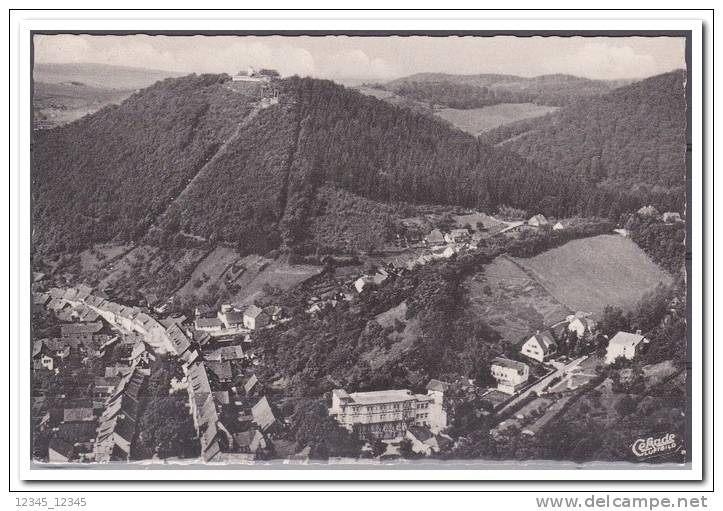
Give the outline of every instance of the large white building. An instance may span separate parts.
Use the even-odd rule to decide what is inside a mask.
[[[349,393],[342,389],[335,389],[332,394],[332,405],[328,412],[342,426],[357,433],[362,439],[392,439],[404,436],[409,425],[425,426],[434,431],[440,431],[446,428],[446,414],[442,408],[444,388],[442,384],[429,390],[429,394],[415,394],[407,389]]]
[[[634,359],[638,354],[642,344],[645,342],[645,338],[639,333],[630,333],[621,331],[616,334],[609,342],[607,349],[605,360],[606,364],[610,364],[620,357],[630,359]]]
[[[511,395],[516,393],[529,379],[529,366],[521,362],[502,358],[495,358],[492,362],[490,369],[492,376],[498,381],[498,390]]]

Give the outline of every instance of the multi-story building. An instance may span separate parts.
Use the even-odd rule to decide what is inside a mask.
[[[328,413],[335,418],[339,424],[351,431],[356,432],[362,439],[391,439],[404,436],[409,425],[425,426],[435,430],[446,429],[446,414],[442,412],[442,399],[432,394],[415,394],[408,390],[386,390],[382,391],[349,393],[342,389],[335,389],[332,394],[332,405]]]
[[[502,358],[495,358],[492,362],[490,369],[492,376],[498,381],[498,390],[508,394],[515,394],[519,388],[523,386],[529,379],[529,367],[525,364],[521,362]]]

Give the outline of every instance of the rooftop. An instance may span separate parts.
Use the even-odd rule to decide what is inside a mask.
[[[640,343],[644,338],[642,335],[638,334],[625,332],[619,332],[609,341],[609,345],[629,345],[634,346]]]
[[[404,389],[398,390],[389,390],[366,392],[360,392],[349,394],[349,396],[354,403],[363,404],[371,404],[397,402],[415,399],[416,397],[410,390]]]
[[[523,371],[529,367],[521,362],[513,360],[501,358],[494,358],[491,365],[495,365],[513,369],[519,371]]]

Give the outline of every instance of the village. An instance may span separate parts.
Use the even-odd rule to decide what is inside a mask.
[[[256,336],[293,320],[290,308],[279,305],[248,305],[222,304],[218,310],[198,305],[191,315],[160,313],[147,307],[121,305],[84,286],[45,289],[40,277],[34,285],[33,311],[45,317],[49,336],[36,339],[32,344],[33,398],[33,429],[47,439],[47,461],[53,463],[132,461],[131,451],[140,434],[141,416],[148,405],[146,396],[157,360],[170,357],[177,371],[166,392],[184,402],[197,439],[198,459],[206,463],[247,463],[280,458],[289,463],[309,463],[309,448],[286,439],[284,433],[289,424],[277,399],[280,381],[261,381],[256,373],[263,360]],[[609,339],[601,334],[591,314],[579,310],[543,329],[530,332],[515,355],[494,358],[488,372],[497,385],[480,388],[471,380],[451,382],[429,380],[426,395],[395,388],[353,393],[338,387],[328,395],[328,416],[365,443],[359,457],[381,461],[400,458],[404,453],[425,457],[450,449],[458,441],[447,433],[451,412],[446,395],[451,387],[462,388],[481,402],[477,415],[491,417],[496,424],[489,434],[502,435],[518,429],[522,435],[533,436],[557,414],[574,393],[599,377],[601,369],[622,359],[633,360],[654,341],[641,332],[620,331]],[[458,227],[446,232],[434,228],[423,240],[424,253],[400,266],[393,263],[316,288],[308,300],[303,313],[312,317],[382,286],[391,279],[419,267],[475,250],[485,235]],[[552,225],[539,213],[525,222],[511,222],[494,234],[513,235],[518,229],[566,229],[562,220]],[[78,377],[83,391],[76,396],[47,384],[62,370]]]

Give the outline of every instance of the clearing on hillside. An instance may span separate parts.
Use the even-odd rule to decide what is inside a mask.
[[[475,136],[500,126],[521,120],[542,116],[557,110],[557,107],[543,106],[530,103],[506,103],[472,109],[457,109],[447,108],[437,111],[435,114],[462,130]]]
[[[234,265],[241,257],[234,248],[222,245],[218,245],[195,267],[187,282],[177,291],[176,295],[182,297],[194,295],[201,296],[208,291],[209,286],[215,283],[222,284],[221,278],[232,269]]]
[[[465,282],[472,310],[486,321],[490,326],[499,332],[506,341],[516,344],[522,343],[532,333],[536,330],[551,326],[564,319],[571,311],[553,297],[518,265],[506,256],[500,256],[487,266],[484,271],[473,276]]]
[[[572,310],[581,310],[599,315],[607,304],[626,309],[633,307],[645,294],[653,290],[660,284],[669,285],[672,281],[672,277],[658,266],[630,239],[615,235],[603,235],[573,241],[530,258],[515,258],[514,261],[518,264],[557,300]]]

